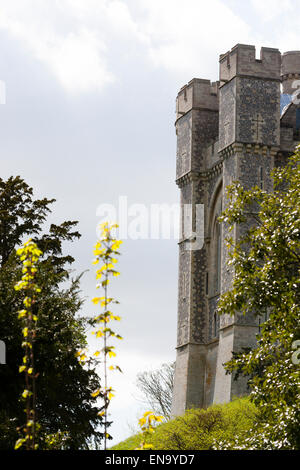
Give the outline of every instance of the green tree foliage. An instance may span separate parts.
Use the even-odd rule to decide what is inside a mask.
[[[22,425],[24,420],[24,404],[19,399],[24,387],[24,378],[19,372],[19,366],[22,361],[22,332],[17,312],[22,309],[23,295],[14,290],[14,285],[22,277],[22,266],[16,254],[16,250],[25,239],[31,237],[43,254],[40,260],[36,281],[41,290],[33,309],[38,318],[36,340],[34,344],[35,356],[35,369],[38,374],[36,384],[37,400],[36,407],[37,419],[40,425],[39,448],[48,448],[51,440],[55,441],[57,447],[61,441],[64,448],[76,449],[87,448],[92,440],[94,447],[98,445],[103,436],[99,429],[102,420],[96,398],[91,396],[93,390],[100,387],[99,379],[95,371],[95,364],[91,359],[84,367],[76,356],[77,351],[86,347],[86,320],[78,315],[82,302],[79,289],[80,277],[72,279],[70,267],[74,260],[72,256],[63,254],[63,243],[77,240],[81,236],[76,229],[76,222],[67,221],[59,225],[52,224],[46,233],[44,226],[54,200],[33,198],[33,190],[19,177],[11,177],[6,181],[0,180],[0,335],[7,348],[7,365],[0,367],[0,449],[13,449],[18,435],[16,428]]]
[[[250,377],[251,398],[260,411],[260,418],[246,440],[236,442],[234,448],[265,449],[300,449],[300,369],[293,357],[295,342],[300,339],[300,291],[299,286],[300,248],[300,146],[291,158],[286,166],[275,169],[273,173],[274,191],[270,194],[256,187],[246,191],[238,182],[228,188],[229,204],[221,219],[232,228],[238,223],[243,234],[238,242],[228,239],[231,250],[231,262],[235,275],[232,289],[221,297],[219,308],[219,314],[232,314],[251,312],[260,317],[261,325],[257,348],[234,356],[226,366],[228,371],[233,373],[237,370]]]
[[[35,362],[34,357],[34,344],[36,340],[36,325],[39,319],[33,311],[37,300],[36,295],[42,291],[35,282],[35,278],[38,271],[38,262],[42,252],[38,249],[36,244],[30,238],[16,253],[19,257],[23,265],[22,274],[22,279],[14,286],[15,290],[23,292],[23,308],[18,313],[18,318],[21,322],[23,338],[22,346],[24,350],[23,360],[19,368],[19,372],[24,374],[25,382],[25,388],[22,394],[22,398],[26,406],[26,421],[21,429],[20,437],[14,446],[16,450],[23,446],[28,450],[35,450],[38,448],[37,437],[38,424],[36,418],[36,381],[37,377],[34,366]]]
[[[155,427],[155,431],[147,436],[147,443],[153,450],[177,450],[181,451],[196,450],[213,450],[216,442],[226,441],[230,443],[234,442],[237,435],[244,439],[248,434],[250,429],[254,422],[256,414],[256,407],[252,404],[248,398],[243,398],[224,405],[214,405],[205,410],[203,409],[195,409],[189,410],[183,415]],[[135,435],[113,447],[111,450],[130,450],[137,449],[144,437],[143,433]]]

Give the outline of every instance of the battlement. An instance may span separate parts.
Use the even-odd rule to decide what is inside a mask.
[[[201,109],[218,110],[218,94],[219,82],[211,82],[209,80],[194,78],[184,86],[180,90],[177,97],[176,102],[176,120],[194,108]]]
[[[283,93],[292,94],[295,90],[299,88],[299,85],[294,86],[293,82],[300,79],[300,51],[288,51],[290,52],[285,52],[282,56],[281,74],[283,86]]]
[[[266,78],[276,80],[280,80],[281,74],[281,55],[279,50],[277,49],[262,47],[260,53],[260,59],[256,59],[256,51],[255,46],[238,44],[226,53],[220,56],[220,78],[221,86],[236,76],[248,76],[262,78]]]
[[[290,74],[300,74],[300,51],[289,51],[282,54],[282,64],[281,73],[282,77],[283,77]]]
[[[228,52],[220,56],[220,82],[212,83],[208,80],[193,79],[179,91],[177,98],[177,124],[176,181],[180,189],[182,231],[186,232],[186,223],[190,224],[195,231],[202,229],[198,237],[201,244],[192,244],[186,234],[179,244],[178,313],[177,320],[177,352],[171,415],[175,417],[192,408],[206,408],[214,403],[223,403],[248,394],[247,378],[227,375],[223,364],[231,360],[234,353],[246,348],[255,349],[257,342],[258,322],[251,310],[244,315],[237,314],[232,317],[218,315],[219,296],[233,289],[235,274],[230,262],[230,255],[227,242],[228,237],[232,237],[234,243],[239,243],[246,229],[251,229],[252,220],[240,228],[238,223],[231,234],[227,223],[220,223],[219,215],[230,206],[225,189],[236,180],[246,189],[258,187],[270,194],[274,191],[271,175],[273,168],[286,164],[286,158],[300,141],[300,105],[288,94],[281,99],[281,79],[284,86],[293,85],[298,73],[300,78],[300,51],[288,52],[282,56],[278,49],[264,48],[256,52],[255,46],[238,44]],[[189,215],[185,210],[187,204],[192,208]],[[281,115],[281,100],[285,110]],[[201,205],[204,211],[198,213]],[[196,223],[201,220],[201,227]]]

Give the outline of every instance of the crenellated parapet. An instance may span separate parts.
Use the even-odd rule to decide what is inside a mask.
[[[233,287],[234,274],[227,242],[228,235],[238,242],[246,227],[250,228],[251,222],[241,227],[238,223],[230,233],[226,223],[220,221],[220,215],[229,204],[226,189],[234,181],[238,181],[246,189],[257,186],[267,192],[273,192],[272,169],[278,165],[284,165],[286,158],[300,141],[300,95],[298,103],[296,90],[300,89],[300,51],[292,51],[281,54],[278,49],[262,47],[258,59],[254,45],[238,44],[220,57],[220,74],[218,82],[195,78],[180,89],[176,101],[176,120],[177,150],[176,182],[180,190],[181,222],[182,233],[186,235],[185,224],[193,226],[193,237],[199,221],[203,243],[199,249],[192,250],[190,238],[183,236],[179,244],[179,267],[177,333],[177,355],[172,410],[172,416],[184,413],[185,409],[196,407],[206,407],[214,403],[228,402],[235,396],[247,394],[247,378],[237,378],[226,374],[224,364],[232,358],[232,352],[255,346],[258,329],[257,319],[250,311],[246,315],[218,316],[217,309],[220,295]],[[201,207],[201,218],[196,214]],[[191,208],[186,216],[185,207]]]
[[[293,94],[296,90],[300,88],[299,83],[300,85],[300,51],[290,51],[286,52],[282,55],[281,76],[283,87],[283,93],[288,94]]]
[[[176,119],[178,119],[193,109],[200,109],[218,111],[218,82],[210,82],[209,80],[194,78],[187,84],[182,87],[179,92],[177,97],[176,104]]]
[[[279,146],[280,142],[280,89],[281,55],[278,49],[261,48],[260,60],[256,59],[254,46],[239,45],[220,57],[220,110],[219,129],[220,151],[235,142],[273,146]]]
[[[220,84],[221,86],[236,76],[248,76],[260,78],[264,78],[281,81],[281,52],[277,49],[262,47],[260,54],[260,59],[256,59],[256,51],[255,46],[249,45],[238,44],[230,50],[220,56]]]

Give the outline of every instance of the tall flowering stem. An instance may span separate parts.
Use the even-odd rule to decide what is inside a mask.
[[[149,450],[154,449],[154,445],[148,442],[151,438],[151,433],[152,435],[155,431],[155,426],[157,423],[161,423],[164,419],[164,417],[155,415],[152,411],[148,411],[144,413],[144,415],[139,419],[139,423],[142,433],[142,442],[140,443],[140,447],[135,449],[136,450]]]
[[[102,355],[103,359],[104,388],[96,390],[92,395],[94,397],[102,395],[104,402],[103,410],[101,413],[104,419],[104,451],[107,447],[107,441],[111,436],[107,433],[108,423],[108,407],[115,391],[108,385],[108,369],[121,371],[120,367],[116,365],[110,365],[108,368],[108,359],[116,357],[115,347],[108,343],[110,338],[123,339],[120,335],[111,329],[111,322],[122,320],[119,316],[113,314],[111,310],[111,305],[120,303],[113,298],[108,296],[108,286],[110,281],[110,277],[117,277],[120,273],[115,269],[115,265],[118,261],[115,256],[121,255],[118,250],[122,242],[113,237],[113,231],[119,227],[115,224],[105,223],[101,225],[101,236],[94,248],[95,259],[92,264],[101,264],[100,268],[96,271],[97,288],[103,289],[103,296],[96,297],[92,300],[95,305],[99,304],[103,310],[101,314],[97,314],[94,318],[94,324],[98,327],[93,333],[97,338],[101,338],[104,346],[93,354],[97,357]]]
[[[18,317],[21,321],[23,326],[22,330],[23,340],[22,345],[24,352],[23,362],[18,371],[25,374],[25,381],[26,387],[22,394],[22,400],[24,400],[26,405],[26,423],[21,429],[23,432],[23,437],[18,440],[15,445],[15,449],[25,446],[27,450],[33,450],[37,449],[36,436],[37,427],[36,416],[36,374],[34,368],[34,350],[33,346],[36,338],[36,325],[38,318],[33,312],[33,307],[36,301],[36,296],[41,290],[35,282],[35,278],[37,271],[37,264],[42,253],[31,239],[16,252],[23,264],[22,277],[20,281],[16,283],[14,287],[16,291],[24,291],[23,309],[18,312]]]

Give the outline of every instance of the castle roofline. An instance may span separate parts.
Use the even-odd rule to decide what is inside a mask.
[[[300,50],[296,50],[292,51],[289,51],[285,52],[282,54],[283,56],[291,54],[300,54]]]
[[[256,59],[256,49],[254,45],[238,44],[224,54],[220,55],[220,78],[221,86],[236,76],[244,76],[260,78],[265,78],[280,81],[281,61],[281,54],[278,48],[261,47],[260,52],[260,59]]]
[[[256,47],[254,45],[244,44],[238,43],[232,48],[230,50],[223,54],[220,54],[220,60],[227,56],[227,55],[235,52],[236,50],[241,49],[245,49],[253,51],[256,51]],[[261,54],[262,52],[262,51],[269,52],[279,52],[279,49],[277,48],[263,47],[261,49]],[[298,52],[296,51],[290,51],[293,52]]]

